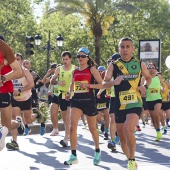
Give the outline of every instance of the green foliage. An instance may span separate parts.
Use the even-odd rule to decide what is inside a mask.
[[[12,47],[15,52],[19,52],[23,54],[25,54],[25,36],[31,34],[29,33],[34,34],[37,25],[35,21],[34,22],[34,17],[32,11],[32,10],[30,7],[30,2],[27,0],[17,1],[19,0],[4,0],[6,1],[1,0],[0,2],[2,7],[0,11],[0,21],[1,23],[0,32],[5,38],[7,43]]]
[[[50,111],[47,103],[43,102],[39,102],[39,110],[38,111],[41,116],[37,119],[37,121],[39,124],[41,119],[42,120],[43,118],[43,122],[45,122],[49,119],[49,115]]]
[[[39,25],[35,20],[29,0],[24,0],[20,1],[16,0],[5,0],[7,1],[0,0],[2,8],[0,12],[0,21],[1,23],[0,32],[5,38],[8,44],[13,48],[15,52],[19,52],[25,55],[25,35],[35,36],[38,32],[42,37],[42,43],[40,48],[35,47],[33,50],[35,54],[29,58],[31,61],[32,67],[42,78],[46,72],[47,51],[43,51],[41,47],[47,45],[49,29],[51,32],[51,44],[56,47],[54,51],[50,51],[50,63],[56,62],[61,64],[60,56],[62,51],[67,50],[71,51],[73,58],[73,63],[77,66],[77,61],[75,57],[78,49],[82,46],[88,47],[92,58],[95,59],[96,55],[95,43],[95,39],[88,36],[89,28],[85,24],[86,19],[84,15],[72,14],[72,12],[81,12],[84,2],[90,2],[92,7],[95,7],[95,3],[97,3],[98,11],[109,13],[115,18],[114,23],[110,26],[108,35],[100,37],[100,43],[98,47],[100,50],[100,65],[106,66],[107,59],[111,57],[113,53],[118,53],[118,43],[121,37],[130,37],[134,40],[136,49],[134,55],[138,59],[138,48],[140,39],[161,39],[161,62],[162,68],[161,68],[163,75],[170,78],[170,71],[165,73],[163,72],[167,69],[165,65],[165,58],[169,55],[170,39],[169,35],[170,33],[170,6],[167,0],[114,0],[107,1],[97,0],[76,0],[72,1],[68,0],[61,0],[62,4],[66,7],[66,2],[75,3],[73,6],[80,5],[79,9],[73,11],[70,7],[70,15],[66,15],[56,10],[56,13],[48,15],[44,13]],[[59,50],[56,46],[56,37],[60,34],[64,39],[63,47]],[[44,9],[49,10],[49,1],[46,1]],[[36,3],[41,3],[41,0],[35,0]],[[106,1],[105,6],[101,4]],[[59,0],[55,1],[59,3]]]

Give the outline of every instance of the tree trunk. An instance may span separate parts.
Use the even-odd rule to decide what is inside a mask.
[[[95,61],[99,66],[100,64],[100,38],[101,37],[97,36],[96,35],[94,44],[95,48]]]

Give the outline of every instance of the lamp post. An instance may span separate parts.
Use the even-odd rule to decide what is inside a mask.
[[[46,55],[47,59],[46,68],[48,72],[49,66],[49,62],[50,54],[50,50],[54,50],[54,47],[51,45],[50,40],[51,40],[50,37],[50,29],[48,33],[48,38],[47,45],[42,47],[44,50],[47,50],[47,54]],[[42,38],[41,37],[38,33],[36,36],[35,34],[35,44],[36,46],[40,46]],[[63,39],[60,34],[56,39],[57,43],[57,45],[59,48],[62,47],[63,43]]]

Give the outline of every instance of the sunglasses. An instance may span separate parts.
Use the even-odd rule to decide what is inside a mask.
[[[155,67],[149,67],[146,69],[155,69]]]
[[[82,57],[80,58],[86,58],[88,56],[86,55],[81,55],[79,54],[75,56],[78,58]]]

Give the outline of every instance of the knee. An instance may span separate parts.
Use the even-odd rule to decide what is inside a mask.
[[[135,135],[133,134],[135,129],[128,128],[127,127],[124,131],[126,138],[128,139],[132,137],[132,135]]]
[[[98,132],[97,131],[96,126],[95,128],[91,128],[89,126],[90,133],[93,135]]]
[[[115,118],[111,118],[111,121],[109,121],[113,124],[115,124]]]
[[[8,131],[12,130],[12,128],[11,123],[7,123],[6,125],[2,125],[8,128]]]
[[[77,131],[77,126],[71,124],[70,128],[70,132],[74,132]]]
[[[25,121],[27,124],[31,124],[32,122],[31,118],[27,119],[29,118],[26,119],[25,117]]]

